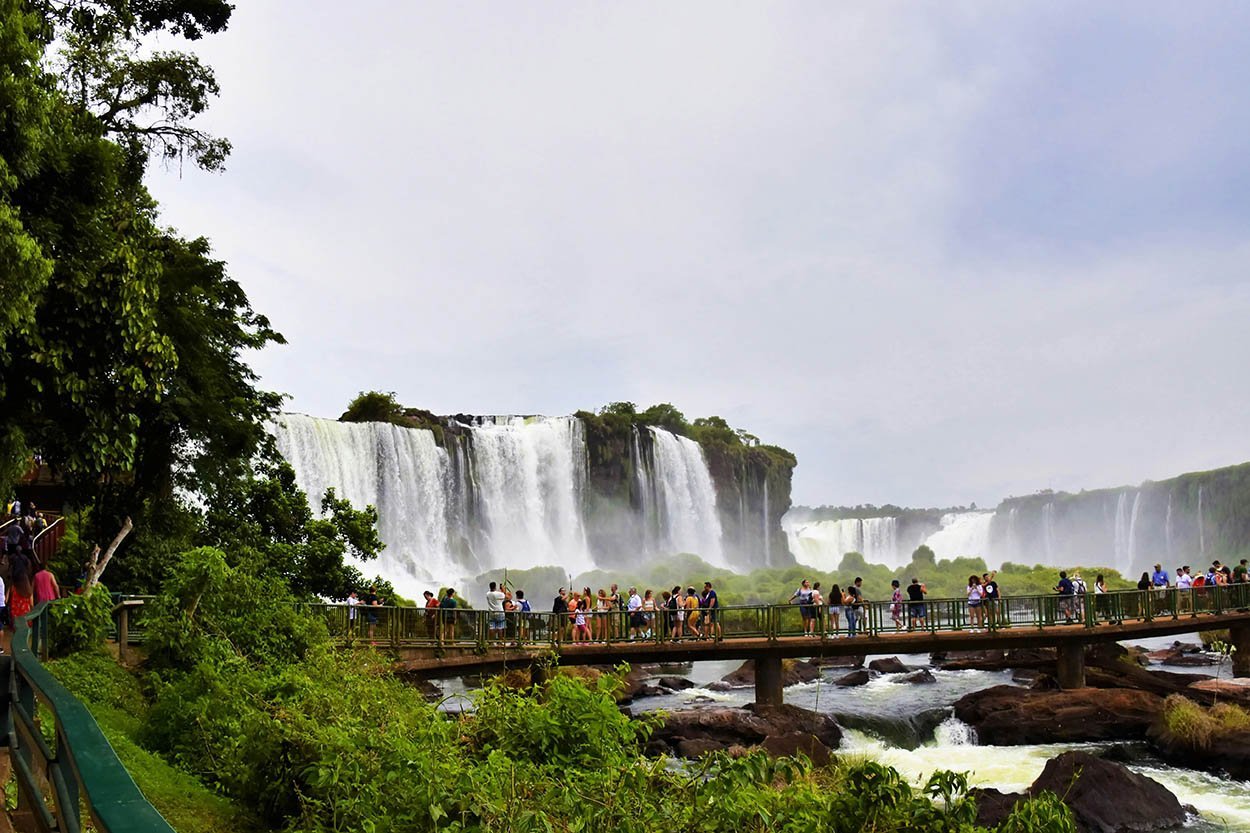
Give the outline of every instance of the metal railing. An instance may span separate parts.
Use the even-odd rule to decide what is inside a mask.
[[[66,523],[64,517],[54,517],[48,525],[34,536],[32,545],[37,561],[42,564],[47,564],[56,553],[60,542],[66,530]]]
[[[857,609],[841,606],[835,617],[825,605],[727,605],[716,608],[712,617],[703,609],[693,623],[668,608],[643,612],[641,621],[628,611],[584,612],[581,627],[576,613],[530,612],[495,612],[479,610],[325,604],[309,604],[306,609],[323,618],[332,636],[342,641],[386,646],[475,647],[483,650],[498,646],[575,646],[579,644],[668,643],[679,640],[710,639],[718,641],[796,638],[810,632],[820,641],[859,636],[885,637],[913,632],[996,632],[1008,629],[1091,628],[1129,622],[1148,622],[1250,611],[1250,582],[1198,588],[1113,591],[1103,594],[1009,596],[971,607],[966,599],[928,599],[923,602],[864,601]]]
[[[74,697],[42,666],[30,645],[33,622],[47,616],[47,601],[16,620],[12,656],[0,658],[7,673],[6,706],[3,710],[3,742],[7,745],[19,793],[19,810],[29,810],[36,828],[44,833],[79,833],[82,829],[82,813],[84,806],[97,832],[173,833],[173,829],[143,796],[84,705]],[[51,717],[52,727],[41,726],[40,705]]]

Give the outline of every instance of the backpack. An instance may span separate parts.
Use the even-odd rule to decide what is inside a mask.
[[[1082,578],[1077,577],[1072,580],[1074,593],[1081,596],[1087,592],[1086,584]]]
[[[526,613],[531,612],[531,607],[527,599],[521,601],[520,606],[520,611]]]

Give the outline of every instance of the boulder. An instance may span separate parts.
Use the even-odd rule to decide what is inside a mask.
[[[1030,789],[1031,796],[1046,790],[1060,796],[1073,810],[1079,829],[1093,833],[1118,833],[1163,830],[1184,825],[1187,813],[1175,796],[1161,784],[1124,766],[1081,751],[1068,751],[1049,761]]]
[[[842,732],[836,721],[828,716],[787,704],[774,706],[751,704],[741,708],[706,708],[681,710],[668,713],[662,725],[655,730],[647,749],[652,754],[675,754],[682,757],[693,757],[714,750],[728,750],[736,746],[747,748],[761,746],[770,738],[790,738],[785,743],[808,752],[807,742],[794,736],[801,735],[813,738],[829,750],[836,749],[841,742]],[[773,748],[782,749],[778,740]],[[816,760],[815,753],[807,755]]]
[[[832,760],[832,756],[830,748],[814,735],[804,732],[792,732],[780,735],[771,735],[763,741],[762,747],[773,757],[792,757],[800,754],[804,755],[817,765],[822,766],[829,764]]]
[[[1119,661],[1097,666],[1086,665],[1086,684],[1092,687],[1133,689],[1150,692],[1162,696],[1185,691],[1191,684],[1209,678],[1205,675],[1153,670],[1148,670],[1130,662]]]
[[[1167,665],[1187,667],[1202,667],[1216,665],[1222,661],[1220,657],[1204,653],[1181,650],[1174,648],[1149,652],[1147,656],[1151,662]]]
[[[1056,650],[1049,648],[1036,649],[997,649],[970,651],[958,651],[936,652],[931,655],[931,665],[942,670],[1001,670],[1019,668],[1041,668],[1052,667],[1056,661]]]
[[[872,660],[868,664],[868,668],[873,671],[884,674],[897,674],[906,673],[912,670],[896,657],[889,657]]]
[[[1070,751],[1052,759],[1026,793],[1005,793],[992,789],[972,790],[978,806],[977,824],[993,829],[1002,823],[1019,801],[1046,791],[1059,795],[1072,810],[1078,830],[1084,833],[1144,833],[1150,831],[1171,829],[1183,825],[1187,817],[1186,810],[1172,793],[1156,781],[1136,773],[1121,764],[1080,751]]]
[[[1151,725],[1162,708],[1163,698],[1147,691],[1089,688],[1071,690],[1036,690],[1002,685],[967,694],[954,704],[954,716],[976,729],[979,743],[986,745],[1007,745],[1114,740],[1144,740]]]
[[[845,687],[860,686],[866,684],[870,678],[870,671],[863,669],[859,669],[845,674],[834,680],[834,685]]]
[[[727,692],[733,689],[732,685],[722,680],[718,680],[709,683],[704,686],[706,690],[714,692]]]
[[[659,678],[656,682],[662,688],[672,691],[678,691],[692,688],[696,685],[689,680],[682,677],[670,676],[665,676]]]
[[[931,684],[936,683],[936,679],[930,671],[926,668],[921,668],[897,677],[892,681],[897,683],[920,684]]]
[[[866,655],[857,655],[853,656],[845,655],[839,655],[837,656],[814,657],[809,661],[813,665],[819,667],[858,668],[865,666]]]
[[[1185,696],[1200,702],[1228,702],[1245,707],[1250,707],[1250,678],[1217,679],[1204,677],[1203,679],[1190,683],[1184,691]]]
[[[809,661],[797,660],[782,660],[782,686],[786,687],[803,682],[812,682],[821,676],[820,667]],[[755,685],[755,660],[747,660],[737,669],[722,677],[723,681],[734,687],[749,687]]]

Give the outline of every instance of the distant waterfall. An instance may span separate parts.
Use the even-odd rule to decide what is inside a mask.
[[[1169,490],[1165,518],[1165,549],[1169,564],[1173,559],[1173,497]]]
[[[764,564],[772,567],[771,536],[771,524],[770,511],[768,478],[766,476],[763,481],[763,523],[762,532],[764,551]]]
[[[1045,563],[1050,564],[1056,563],[1056,556],[1057,546],[1054,516],[1054,501],[1047,503],[1043,510],[1043,537],[1045,556]]]
[[[1130,525],[1127,491],[1121,491],[1118,496],[1115,513],[1114,528],[1114,562],[1117,569],[1124,575],[1128,575],[1131,571],[1129,539]]]
[[[319,510],[321,498],[331,486],[339,497],[349,500],[356,509],[373,504],[379,511],[379,534],[386,546],[378,561],[360,565],[367,574],[384,573],[402,585],[405,579],[414,580],[436,575],[459,577],[464,571],[451,554],[452,529],[449,520],[447,496],[453,487],[448,454],[436,444],[430,431],[409,429],[383,423],[346,423],[297,415],[278,416],[273,428],[278,449],[295,470],[297,485],[307,494],[314,510]]]
[[[1139,490],[1136,494],[1131,508],[1128,534],[1127,559],[1119,569],[1122,575],[1126,577],[1130,576],[1137,560],[1138,548],[1139,515],[1141,508],[1143,493]]]
[[[994,512],[971,512],[946,513],[941,519],[941,529],[927,538],[924,543],[932,549],[938,558],[950,559],[960,557],[980,557],[989,560],[990,533]]]
[[[1205,540],[1205,523],[1203,507],[1203,487],[1200,485],[1198,489],[1197,512],[1197,522],[1199,538],[1199,552],[1205,562],[1206,551]]]
[[[658,428],[649,428],[651,453],[649,480],[641,483],[644,496],[651,494],[658,522],[647,525],[658,530],[657,551],[661,553],[692,552],[713,565],[724,566],[721,522],[717,508],[715,487],[701,446],[695,441]]]
[[[831,571],[836,569],[847,552],[858,552],[870,563],[884,563],[893,567],[901,567],[910,560],[910,552],[902,554],[898,538],[898,519],[889,516],[863,519],[851,518],[792,524],[783,523],[791,550],[797,561],[819,570]]]

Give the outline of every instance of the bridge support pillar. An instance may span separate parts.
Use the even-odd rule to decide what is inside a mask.
[[[536,663],[530,666],[530,670],[531,685],[540,687],[546,684],[549,677],[548,668],[545,664]]]
[[[783,701],[782,670],[782,659],[778,656],[764,656],[755,658],[755,703],[763,705],[781,705]]]
[[[1077,642],[1068,642],[1060,645],[1057,650],[1057,680],[1061,689],[1076,689],[1085,687],[1085,665],[1084,644]]]
[[[1232,654],[1232,667],[1234,677],[1250,677],[1250,624],[1238,624],[1230,626],[1230,643],[1236,649]]]

